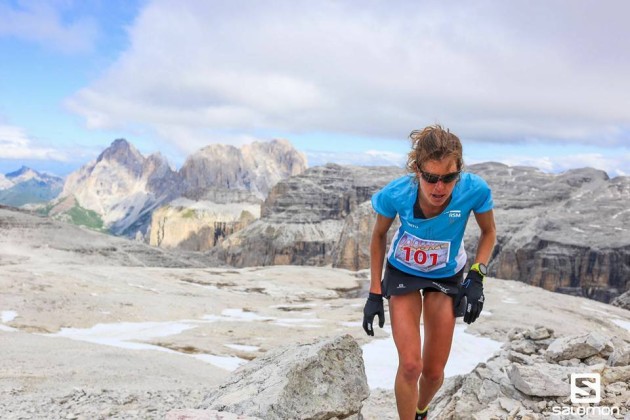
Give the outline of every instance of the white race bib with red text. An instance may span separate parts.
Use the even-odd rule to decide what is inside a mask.
[[[445,267],[449,260],[450,242],[421,239],[407,232],[405,232],[397,245],[394,256],[396,260],[408,267],[419,271],[428,272]]]

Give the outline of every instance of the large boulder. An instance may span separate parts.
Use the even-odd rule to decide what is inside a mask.
[[[611,302],[612,305],[620,307],[625,309],[630,310],[630,290],[627,291],[616,298]]]
[[[574,336],[562,337],[555,340],[550,344],[545,355],[548,361],[559,362],[563,360],[580,359],[585,359],[589,357],[597,355],[601,353],[607,357],[611,354],[613,349],[611,341],[606,337],[599,333],[595,332]]]
[[[448,378],[433,400],[431,412],[435,419],[470,419],[483,420],[494,418],[550,419],[556,410],[570,406],[571,374],[601,374],[601,406],[619,408],[621,415],[628,414],[630,393],[630,366],[614,365],[613,355],[618,355],[618,360],[621,365],[626,354],[627,336],[580,335],[554,338],[552,332],[540,326],[532,330],[514,329],[508,334],[509,341],[494,356],[484,363],[480,363],[471,373]]]
[[[361,349],[355,340],[348,334],[307,344],[297,344],[273,350],[236,370],[228,381],[209,394],[199,408],[210,410],[215,410],[267,419],[345,419],[359,414],[363,402],[369,395]]]

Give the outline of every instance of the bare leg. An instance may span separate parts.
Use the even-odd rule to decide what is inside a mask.
[[[422,371],[421,343],[420,330],[420,317],[422,313],[422,297],[417,291],[403,295],[391,296],[389,303],[389,308],[393,337],[398,351],[399,363],[395,381],[395,392],[398,412],[400,420],[414,420],[416,404],[418,399],[418,380]]]
[[[452,298],[445,294],[437,292],[426,293],[423,301],[424,311],[423,315],[425,340],[422,352],[423,365],[422,374],[420,378],[419,395],[417,406],[421,409],[426,407],[443,383],[444,377],[444,369],[449,357],[454,332],[455,320]]]

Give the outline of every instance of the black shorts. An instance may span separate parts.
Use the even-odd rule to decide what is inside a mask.
[[[413,275],[403,272],[387,262],[384,275],[382,282],[382,293],[384,297],[388,298],[393,295],[400,295],[415,291],[421,290],[425,293],[430,292],[441,292],[453,297],[457,295],[461,284],[463,280],[463,269],[453,276],[445,278],[435,279]]]
[[[457,295],[463,279],[464,268],[453,276],[445,278],[435,279],[412,275],[401,271],[396,268],[388,262],[387,262],[383,279],[381,284],[383,296],[388,299],[393,295],[400,295],[421,290],[423,295],[433,292],[441,292],[450,296],[454,299]],[[463,316],[462,307],[455,310],[457,316]]]

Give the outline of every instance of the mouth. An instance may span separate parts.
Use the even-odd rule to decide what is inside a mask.
[[[431,197],[435,200],[439,201],[443,200],[446,196],[446,194],[431,194]]]

